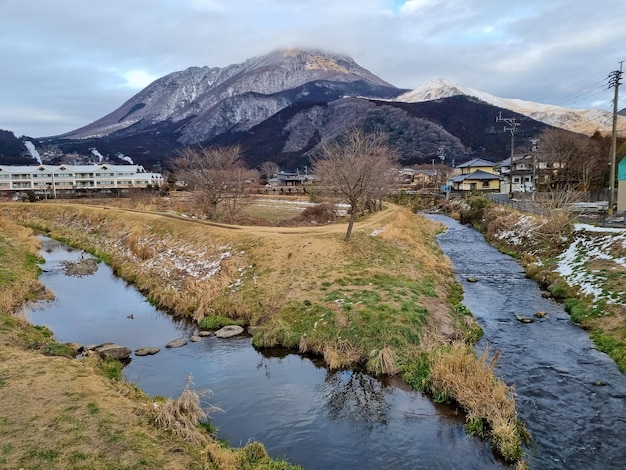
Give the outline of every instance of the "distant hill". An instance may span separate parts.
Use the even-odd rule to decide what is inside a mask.
[[[7,165],[23,165],[32,164],[32,158],[25,156],[26,148],[21,140],[16,137],[13,132],[6,130],[0,130],[0,164]]]

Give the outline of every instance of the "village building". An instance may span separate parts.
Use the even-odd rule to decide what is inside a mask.
[[[57,165],[7,166],[0,165],[0,194],[10,195],[14,194],[32,192],[37,196],[52,197],[74,194],[83,194],[89,192],[106,192],[114,190],[122,192],[134,188],[160,187],[165,183],[161,174],[148,172],[140,165],[114,165],[108,164],[74,165]]]
[[[487,192],[500,192],[503,177],[497,173],[495,163],[484,159],[476,158],[456,167],[452,175],[448,178],[447,187],[453,192],[464,194],[476,191]]]

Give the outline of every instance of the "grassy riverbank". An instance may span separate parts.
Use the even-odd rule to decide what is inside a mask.
[[[343,224],[313,227],[248,227],[220,225],[163,214],[52,203],[44,204],[7,204],[0,207],[5,216],[90,252],[108,262],[119,275],[132,282],[156,304],[178,314],[188,315],[203,324],[217,325],[233,321],[256,327],[253,342],[259,346],[279,345],[321,355],[332,368],[362,365],[375,374],[398,374],[415,387],[427,391],[440,400],[454,399],[467,413],[469,430],[491,439],[497,452],[512,462],[521,457],[523,431],[517,419],[512,391],[493,374],[493,358],[486,354],[481,358],[474,357],[471,346],[481,333],[472,318],[459,304],[461,293],[449,263],[438,248],[435,237],[440,226],[394,205],[359,222],[350,243],[342,242]]]

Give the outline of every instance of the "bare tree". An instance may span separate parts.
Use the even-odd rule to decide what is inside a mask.
[[[231,147],[218,147],[206,148],[202,147],[194,148],[186,147],[179,152],[179,157],[173,161],[172,167],[176,173],[178,180],[184,182],[190,190],[196,192],[204,213],[211,219],[216,219],[218,205],[226,196],[230,190],[229,183],[232,178],[232,172],[239,165],[240,153],[239,147],[233,146]]]
[[[268,180],[276,176],[279,170],[278,164],[272,161],[266,161],[260,165],[259,169],[261,174]]]
[[[589,158],[588,151],[587,138],[583,136],[561,129],[545,129],[540,136],[540,152],[553,171],[552,186],[563,189],[567,189],[577,185],[580,181],[580,170],[581,164],[585,159]]]
[[[355,128],[346,137],[344,141],[325,142],[322,146],[322,155],[313,159],[313,172],[321,179],[322,183],[339,194],[350,206],[350,218],[344,241],[350,241],[352,230],[358,211],[365,199],[374,195],[378,196],[387,190],[390,181],[388,175],[396,160],[394,152],[387,146],[387,135],[379,131],[368,135],[363,130]]]
[[[223,207],[225,208],[229,223],[232,223],[242,210],[250,206],[256,200],[256,196],[251,191],[251,187],[256,185],[259,175],[257,171],[248,169],[242,165],[236,164],[230,171],[226,182],[228,190],[223,199]]]

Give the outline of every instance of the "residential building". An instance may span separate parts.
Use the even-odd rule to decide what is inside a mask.
[[[451,177],[448,178],[447,186],[452,192],[467,193],[476,191],[487,192],[499,192],[501,187],[502,176],[497,173],[495,163],[484,159],[477,158],[456,166],[454,171]]]
[[[114,165],[108,164],[76,165],[64,165],[0,166],[0,194],[11,194],[32,191],[36,194],[54,198],[59,194],[65,194],[114,190],[126,190],[133,188],[160,187],[164,182],[163,177],[158,173],[146,172],[142,165]]]
[[[313,178],[313,176],[306,173],[302,174],[298,171],[289,172],[285,171],[279,171],[274,177],[268,180],[268,186],[275,186],[279,187],[284,186],[299,186],[306,183],[311,181]]]

